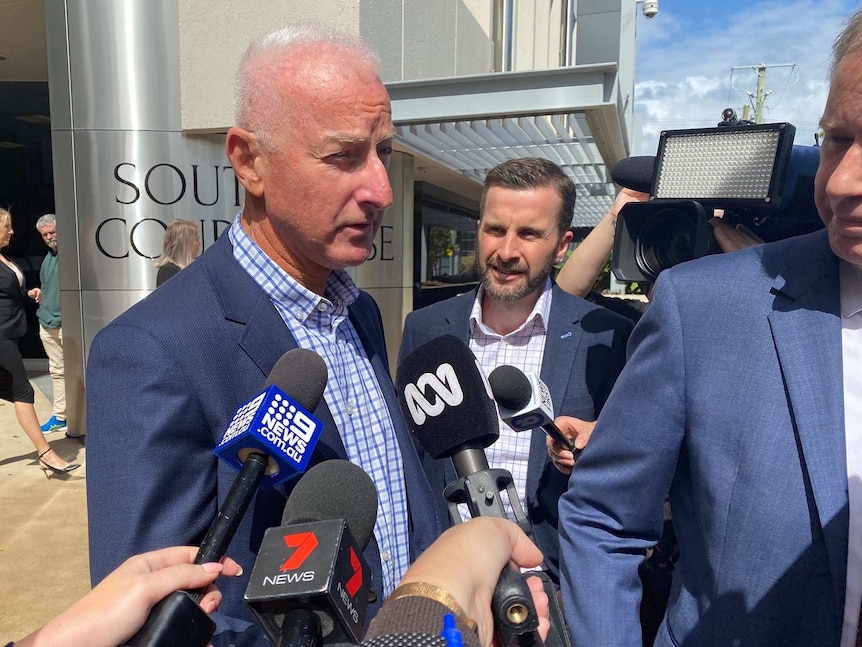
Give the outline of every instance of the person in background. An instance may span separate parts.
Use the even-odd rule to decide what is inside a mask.
[[[27,376],[17,340],[27,332],[27,323],[24,303],[26,298],[24,275],[18,266],[0,251],[0,369],[0,397],[14,403],[15,413],[19,424],[36,449],[39,467],[47,474],[64,474],[78,468],[79,464],[69,463],[61,458],[45,440],[34,408],[35,394]],[[0,209],[0,250],[9,246],[13,233],[11,213],[5,209]]]
[[[70,437],[77,437],[67,431],[62,323],[60,303],[57,226],[55,214],[45,214],[38,219],[35,226],[48,248],[48,254],[44,257],[40,269],[40,287],[35,287],[28,291],[28,296],[38,304],[37,315],[40,327],[40,336],[48,361],[49,371],[52,381],[52,417],[40,427],[43,433],[49,433],[63,431]]]
[[[160,286],[187,266],[198,256],[201,250],[201,245],[198,227],[192,221],[181,219],[176,219],[165,230],[163,242],[163,252],[156,265],[157,269],[156,288]]]
[[[626,341],[633,325],[623,318],[554,287],[550,275],[554,264],[562,258],[572,234],[569,230],[575,207],[576,185],[557,164],[542,158],[509,159],[490,170],[485,178],[477,234],[477,259],[481,281],[480,288],[410,313],[406,318],[399,357],[401,361],[424,343],[442,335],[455,335],[471,348],[486,375],[502,364],[512,365],[525,372],[540,374],[550,391],[554,414],[572,422],[565,430],[572,431],[574,425],[596,419],[624,363]],[[542,430],[516,432],[499,419],[499,439],[485,450],[491,467],[508,470],[532,525],[537,546],[543,551],[551,578],[558,579],[557,502],[568,481],[550,464]],[[457,479],[451,459],[425,459],[425,468],[436,494],[441,498],[446,485]]]

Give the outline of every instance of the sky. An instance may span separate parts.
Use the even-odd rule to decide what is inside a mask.
[[[764,122],[791,122],[796,128],[795,144],[813,145],[828,90],[828,72],[832,43],[846,20],[861,5],[847,0],[748,0],[660,0],[660,13],[652,20],[645,19],[638,8],[634,110],[643,125],[642,145],[633,154],[655,155],[661,130],[716,126],[725,107],[734,107],[741,117],[743,105],[752,102],[751,117],[754,113],[753,98],[756,88],[756,67],[761,64],[772,65],[795,64],[795,67],[767,67]]]

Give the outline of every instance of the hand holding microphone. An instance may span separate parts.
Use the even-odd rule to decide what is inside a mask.
[[[503,469],[490,469],[484,449],[499,437],[497,413],[488,383],[476,358],[461,340],[451,335],[444,335],[422,345],[405,358],[397,371],[396,382],[405,416],[422,448],[434,459],[451,457],[458,480],[445,487],[444,496],[448,502],[453,523],[460,523],[458,503],[466,503],[472,517],[490,517],[508,519],[500,492],[506,492],[514,517],[523,530],[530,531],[530,525],[514,486],[511,473]],[[537,644],[538,617],[532,603],[528,587],[517,568],[507,566],[499,573],[492,607],[499,636],[504,646]]]
[[[296,348],[285,353],[276,363],[267,379],[263,392],[237,409],[214,452],[219,458],[240,470],[223,503],[201,544],[195,560],[196,564],[218,562],[224,555],[261,483],[272,485],[282,483],[306,470],[323,425],[310,414],[322,398],[329,372],[322,358],[311,350]],[[207,645],[215,630],[215,623],[197,606],[204,591],[199,589],[189,592],[177,591],[158,603],[152,610],[146,623],[129,641],[129,647],[194,647]]]
[[[542,560],[541,552],[518,526],[507,520],[484,517],[474,519],[446,531],[411,566],[392,595],[397,596],[399,588],[414,583],[423,583],[446,591],[453,597],[468,618],[476,622],[480,642],[486,646],[491,645],[494,634],[494,619],[491,612],[493,596],[499,573],[512,562],[518,567],[531,568],[539,565]],[[538,617],[538,633],[543,640],[549,631],[548,600],[539,578],[530,578],[527,582]]]
[[[192,564],[198,548],[192,547],[171,547],[134,556],[125,561],[88,594],[67,610],[27,637],[16,642],[17,647],[28,647],[40,644],[61,644],[67,647],[115,647],[122,644],[141,627],[154,605],[173,592],[182,589],[207,587],[200,606],[207,612],[215,611],[221,599],[221,593],[211,584],[219,575],[231,577],[242,574],[240,566],[228,557],[222,563]]]

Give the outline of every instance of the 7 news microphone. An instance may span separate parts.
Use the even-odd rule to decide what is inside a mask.
[[[516,367],[509,365],[500,365],[489,374],[488,379],[493,396],[498,405],[500,417],[510,428],[517,432],[529,431],[540,428],[549,436],[573,453],[576,461],[583,450],[576,448],[574,444],[554,423],[554,410],[550,392],[546,384],[533,372],[524,373]]]
[[[244,515],[262,482],[268,486],[278,485],[305,471],[324,425],[311,414],[322,398],[328,377],[328,370],[323,359],[313,351],[296,348],[287,352],[277,361],[269,375],[262,392],[238,408],[214,451],[215,455],[240,471],[201,544],[195,560],[196,564],[218,561],[224,556]],[[128,643],[128,647],[206,647],[215,631],[215,622],[197,606],[204,590],[187,592],[178,591],[164,599],[153,608],[146,623]]]
[[[521,505],[510,473],[502,469],[490,469],[484,450],[500,436],[497,412],[487,381],[474,355],[460,339],[450,334],[433,339],[416,349],[399,365],[396,378],[397,388],[404,413],[419,443],[432,458],[439,459],[451,457],[459,480],[448,485],[444,493],[453,523],[461,523],[458,503],[466,503],[472,517],[485,516],[508,518],[499,493],[505,491],[518,524],[529,534],[530,525]],[[517,568],[511,566],[503,569],[492,600],[496,632],[502,646],[523,646],[544,644],[538,634],[538,618],[528,586]]]
[[[372,535],[377,514],[377,493],[371,478],[359,467],[345,460],[327,460],[311,468],[294,488],[284,510],[281,527],[267,529],[247,587],[245,599],[274,645],[282,647],[311,647],[341,643],[359,643],[365,622],[370,591],[370,570],[361,553]]]

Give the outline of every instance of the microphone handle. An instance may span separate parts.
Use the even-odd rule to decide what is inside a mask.
[[[268,464],[268,457],[264,454],[255,452],[248,455],[223,504],[201,544],[194,563],[199,564],[218,561],[223,558],[245,513],[258,489]],[[199,602],[204,589],[189,592],[195,601]]]
[[[577,449],[572,441],[566,436],[563,433],[553,422],[552,422],[541,427],[544,432],[554,440],[562,444],[563,446],[574,454],[576,461],[579,457],[582,450]]]
[[[301,608],[288,609],[285,613],[281,629],[282,632],[278,647],[322,647],[322,631],[320,618],[316,613],[310,610]]]
[[[501,647],[539,647],[544,645],[538,632],[539,620],[529,587],[519,570],[514,564],[510,563],[502,571],[492,598],[491,610],[494,617],[495,633]]]

